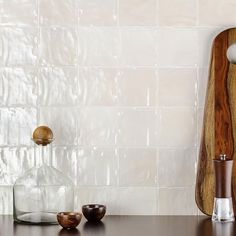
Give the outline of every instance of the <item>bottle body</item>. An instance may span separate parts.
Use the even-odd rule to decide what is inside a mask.
[[[219,222],[230,222],[234,221],[234,214],[233,209],[232,198],[230,197],[228,198],[215,198],[214,201],[214,205],[212,217],[212,221]]]
[[[56,224],[57,220],[56,216],[59,211],[74,211],[74,187],[72,181],[60,171],[50,165],[50,158],[46,155],[50,155],[50,145],[44,146],[40,145],[35,148],[35,159],[37,159],[34,167],[27,171],[20,177],[16,181],[13,187],[13,216],[15,221],[18,222],[30,224]],[[48,163],[45,162],[48,158]]]

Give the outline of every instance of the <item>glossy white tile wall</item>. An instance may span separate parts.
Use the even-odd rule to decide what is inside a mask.
[[[224,28],[236,25],[236,2],[232,0],[62,0],[0,0],[0,213],[7,214],[12,213],[12,186],[17,176],[33,165],[33,151],[30,139],[33,130],[37,125],[44,124],[49,125],[54,131],[56,139],[53,148],[52,163],[72,178],[76,186],[76,210],[84,203],[93,202],[107,204],[109,214],[198,214],[194,201],[194,189],[197,155],[200,139],[204,103],[211,44],[215,35]]]

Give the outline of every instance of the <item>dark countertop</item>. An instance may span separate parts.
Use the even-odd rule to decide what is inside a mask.
[[[213,224],[209,218],[202,216],[107,216],[98,224],[89,224],[84,218],[76,230],[68,231],[62,229],[59,225],[45,226],[34,226],[17,224],[13,222],[12,216],[0,216],[0,236],[55,236],[94,236],[143,236],[212,236],[210,235],[219,236],[227,236],[236,235],[236,223],[225,223],[221,224],[219,223]]]

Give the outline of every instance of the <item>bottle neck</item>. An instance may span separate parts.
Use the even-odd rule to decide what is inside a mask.
[[[39,167],[45,164],[50,166],[52,165],[51,160],[51,144],[50,146],[49,144],[45,146],[41,145],[35,145],[35,156],[34,154],[35,158],[35,166],[38,167]]]

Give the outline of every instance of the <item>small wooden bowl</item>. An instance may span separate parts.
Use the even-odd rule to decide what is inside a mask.
[[[106,212],[106,207],[105,205],[93,204],[90,204],[82,206],[82,210],[83,214],[88,221],[95,222],[99,222],[104,216]]]
[[[57,214],[57,218],[58,222],[62,227],[67,229],[76,228],[79,224],[82,218],[82,214],[78,212],[61,212]]]

